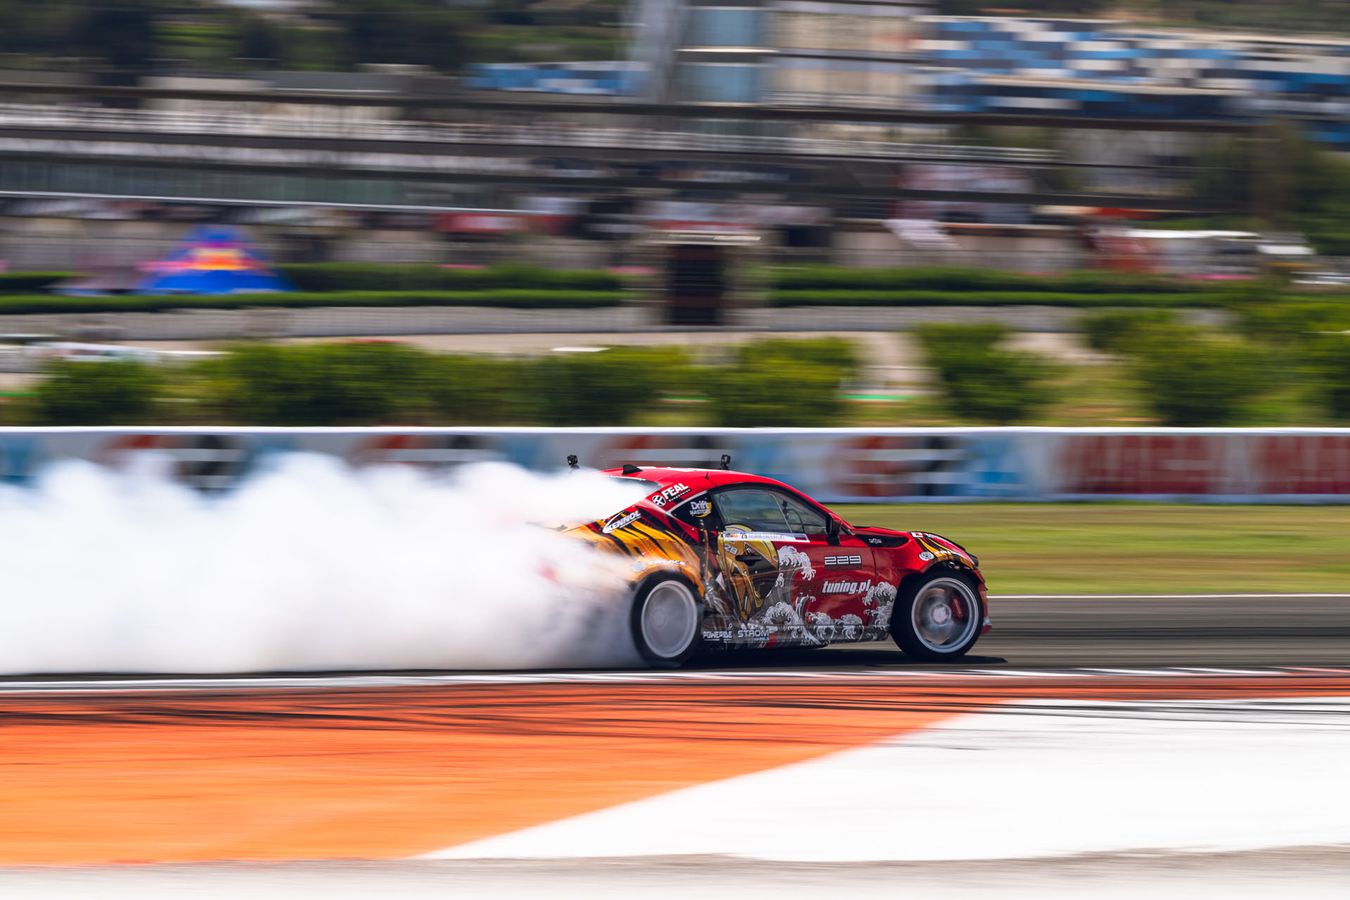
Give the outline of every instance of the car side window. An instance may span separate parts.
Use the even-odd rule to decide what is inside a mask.
[[[742,526],[754,531],[782,532],[788,530],[788,522],[777,494],[763,489],[744,488],[724,490],[715,494],[715,505],[722,523],[727,526]]]
[[[822,512],[794,498],[781,494],[775,494],[781,503],[789,531],[796,533],[803,533],[809,535],[827,535],[827,518]]]

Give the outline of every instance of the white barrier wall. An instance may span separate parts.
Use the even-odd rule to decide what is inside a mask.
[[[546,429],[482,428],[444,429],[52,429],[0,429],[0,482],[23,484],[47,464],[66,459],[83,459],[121,468],[146,453],[168,460],[176,477],[203,488],[227,488],[277,452],[306,451],[333,454],[355,465],[391,463],[441,467],[482,460],[505,460],[533,469],[562,468],[569,453],[577,454],[583,465],[603,468],[627,463],[714,467],[723,452],[732,455],[734,468],[779,478],[826,502],[916,500],[939,501],[989,499],[1074,500],[1121,498],[1182,498],[1213,502],[1350,502],[1350,429],[1051,429],[1045,428],[929,429]]]

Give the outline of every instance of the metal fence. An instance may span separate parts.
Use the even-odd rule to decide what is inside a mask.
[[[219,109],[201,103],[192,111],[169,109],[128,109],[0,103],[0,128],[35,130],[73,129],[88,132],[125,132],[154,135],[322,138],[407,143],[517,145],[534,148],[551,146],[682,152],[710,152],[741,155],[793,155],[879,159],[1021,163],[1052,163],[1060,158],[1057,152],[1037,149],[876,140],[863,138],[837,139],[781,135],[712,133],[698,130],[664,131],[647,128],[595,127],[545,122],[526,124],[477,122],[465,123],[410,122],[377,117],[362,109],[314,107],[282,114]]]

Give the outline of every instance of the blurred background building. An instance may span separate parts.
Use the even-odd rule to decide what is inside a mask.
[[[1307,121],[1314,140],[1350,147],[1350,42],[1342,38],[1146,28],[1109,20],[1040,18],[936,16],[926,3],[831,3],[819,2],[701,3],[688,0],[638,0],[632,29],[630,60],[624,63],[490,64],[475,66],[470,83],[483,89],[634,96],[659,101],[910,107],[975,113],[1038,112],[1113,118],[1274,118],[1291,115]]]
[[[13,26],[0,61],[0,253],[11,268],[81,268],[155,256],[178,241],[184,221],[253,226],[281,259],[480,262],[525,255],[545,264],[624,264],[646,234],[677,228],[757,233],[769,255],[866,265],[981,262],[1007,268],[1058,271],[1141,250],[1150,239],[1107,237],[1138,219],[1248,235],[1305,230],[1306,191],[1286,166],[1291,141],[1328,155],[1350,150],[1350,40],[1340,36],[1196,28],[1221,14],[1197,1],[1184,28],[1137,9],[1139,20],[950,13],[985,9],[953,2],[810,2],[806,0],[637,0],[559,5],[491,0],[458,8],[416,0],[278,2],[181,5],[58,3],[46,18],[19,4],[2,5]],[[1304,10],[1289,20],[1335,30],[1338,18]],[[1332,257],[1345,252],[1336,240],[1322,242]],[[1255,8],[1238,25],[1266,21]]]

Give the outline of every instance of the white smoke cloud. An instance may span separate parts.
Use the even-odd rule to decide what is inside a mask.
[[[500,464],[475,465],[443,478],[405,467],[354,470],[329,457],[281,457],[274,466],[226,496],[208,497],[150,473],[116,473],[85,463],[66,463],[48,470],[33,488],[0,487],[0,673],[105,672],[213,673],[294,670],[506,668],[630,664],[637,658],[626,629],[625,582],[618,560],[534,523],[580,522],[606,517],[638,499],[642,492],[590,471],[547,476]]]

